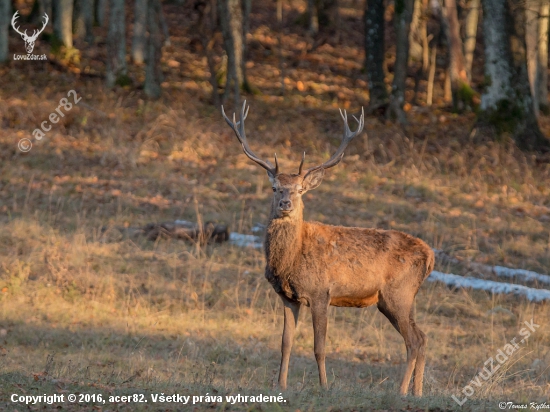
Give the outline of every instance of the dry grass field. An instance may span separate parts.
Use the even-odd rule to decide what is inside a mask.
[[[10,401],[11,394],[96,393],[119,395],[144,393],[223,396],[225,401],[184,406],[172,403],[123,403],[70,405],[72,409],[93,410],[402,411],[498,411],[498,401],[550,402],[550,312],[547,303],[535,304],[518,297],[452,289],[426,281],[416,298],[417,322],[429,339],[423,399],[396,396],[406,356],[402,338],[376,309],[330,309],[327,366],[330,390],[319,390],[309,310],[303,311],[290,364],[289,388],[282,403],[226,404],[224,395],[276,395],[282,321],[281,303],[263,276],[263,252],[227,244],[204,246],[167,239],[152,241],[124,238],[116,228],[177,219],[225,222],[239,233],[250,233],[254,223],[267,221],[271,192],[265,173],[247,159],[218,111],[207,103],[210,92],[204,59],[189,48],[189,27],[184,24],[173,34],[172,45],[165,50],[163,98],[155,102],[145,101],[141,91],[130,87],[104,92],[103,79],[81,75],[61,63],[14,62],[0,72],[0,409],[27,409]],[[332,224],[398,229],[420,237],[433,247],[468,260],[550,273],[550,166],[516,149],[505,139],[496,143],[477,138],[473,114],[453,115],[441,104],[429,108],[415,105],[407,113],[411,123],[405,128],[368,116],[364,133],[352,142],[342,163],[328,172],[322,185],[305,196],[306,218]],[[305,57],[298,52],[304,37],[287,33],[289,71],[285,97],[279,96],[277,56],[266,52],[272,37],[266,23],[254,22],[251,39],[256,59],[248,74],[261,93],[247,97],[251,107],[246,129],[253,149],[265,159],[277,152],[284,171],[297,169],[301,151],[307,150],[306,162],[322,162],[338,144],[342,124],[336,107],[348,107],[353,113],[368,101],[361,47],[324,45]],[[452,399],[483,369],[485,361],[499,352],[531,318],[540,327],[461,408]],[[71,88],[83,99],[27,153],[21,153],[16,145],[50,115]],[[94,49],[82,45],[81,68],[98,65]],[[343,10],[352,34],[361,19]],[[438,266],[436,270],[466,275],[466,268]],[[139,68],[130,73],[137,84],[143,78]],[[542,118],[543,131],[550,135],[550,122]],[[36,405],[30,408],[53,410],[57,405]]]

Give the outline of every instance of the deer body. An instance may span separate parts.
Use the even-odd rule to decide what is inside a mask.
[[[426,336],[414,322],[414,299],[422,283],[434,267],[434,255],[432,249],[421,240],[402,232],[326,225],[321,223],[304,221],[302,195],[306,192],[316,188],[322,181],[326,169],[333,167],[341,161],[346,147],[353,137],[363,130],[364,114],[357,120],[359,127],[352,134],[347,123],[347,115],[342,114],[345,126],[341,145],[329,160],[318,166],[303,170],[304,156],[297,175],[280,173],[275,155],[275,167],[259,158],[252,152],[246,139],[244,124],[248,111],[244,102],[240,122],[230,120],[221,109],[225,119],[234,131],[246,155],[266,170],[274,193],[265,241],[266,268],[265,276],[284,303],[284,325],[281,350],[282,354],[279,377],[279,386],[286,389],[290,353],[300,309],[304,305],[311,308],[314,333],[314,350],[319,372],[320,384],[326,388],[325,345],[328,322],[328,306],[353,307],[360,308],[376,304],[378,308],[387,318],[404,339],[407,352],[407,365],[400,389],[400,394],[407,394],[410,381],[414,372],[413,395],[421,396],[425,360]]]
[[[277,293],[282,294],[288,299],[310,307],[310,301],[320,294],[328,294],[330,305],[342,307],[365,307],[375,304],[379,301],[379,293],[394,284],[406,284],[418,288],[433,266],[433,252],[424,242],[402,232],[332,226],[313,222],[303,222],[297,223],[271,221],[267,228],[266,247],[266,258],[267,262],[265,275]],[[288,242],[290,236],[294,238],[293,242],[278,246],[277,242]]]

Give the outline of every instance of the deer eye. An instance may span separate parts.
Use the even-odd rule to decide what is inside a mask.
[[[278,190],[274,187],[272,187],[273,192],[276,192]]]
[[[303,192],[303,189],[299,189],[298,192],[300,194],[304,193]]]

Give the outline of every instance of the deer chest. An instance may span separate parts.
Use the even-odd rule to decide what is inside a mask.
[[[298,276],[294,276],[286,274],[278,274],[266,267],[265,276],[277,294],[282,295],[293,301],[297,301],[309,307],[309,295],[306,286],[300,281]]]

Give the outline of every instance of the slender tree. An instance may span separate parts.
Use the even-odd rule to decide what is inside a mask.
[[[385,80],[384,61],[385,57],[384,14],[385,9],[384,4],[384,0],[367,0],[365,4],[365,13],[364,17],[365,29],[365,56],[366,70],[368,79],[369,95],[370,101],[369,106],[371,111],[377,110],[378,108],[387,106],[389,101]]]
[[[135,0],[134,19],[134,23],[132,43],[132,60],[137,64],[141,64],[145,61],[146,45],[147,18],[148,8],[148,0]]]
[[[243,57],[241,63],[241,67],[243,78],[243,89],[248,92],[252,90],[247,76],[246,63],[248,61],[248,57],[247,36],[249,32],[250,28],[250,16],[252,5],[252,0],[242,0],[242,4],[243,26],[243,38],[242,42],[243,52]],[[282,9],[281,12],[280,20],[278,15],[279,29],[279,33],[282,29]],[[282,0],[279,0],[281,3],[282,5]]]
[[[339,13],[339,0],[317,0],[317,7],[318,17],[319,23],[321,27],[325,27],[334,26],[338,31],[339,22],[340,18]]]
[[[319,29],[318,11],[317,4],[317,0],[307,0],[307,9],[308,27],[310,34],[314,35],[318,33]]]
[[[483,23],[485,51],[485,71],[488,84],[482,96],[481,109],[478,122],[492,126],[498,134],[506,132],[512,136],[520,148],[530,150],[550,150],[550,141],[544,137],[539,128],[534,110],[528,76],[526,60],[525,25],[525,7],[520,0],[482,0],[484,18]]]
[[[528,0],[526,4],[526,34],[527,56],[527,65],[535,113],[538,115],[541,105],[545,110],[548,103],[547,91],[548,49],[548,17],[549,0]]]
[[[412,61],[418,61],[422,60],[423,50],[422,38],[423,36],[422,29],[424,19],[423,18],[423,0],[413,0],[414,3],[413,8],[413,13],[411,22],[410,26],[409,39],[409,59]]]
[[[41,18],[45,12],[49,15],[47,16],[52,16],[52,0],[39,0],[39,10],[40,12],[38,17],[37,15],[37,18]],[[46,27],[51,27],[53,26],[53,22],[51,18],[50,18],[48,23]]]
[[[147,0],[147,29],[149,34],[147,41],[146,77],[145,80],[144,91],[147,96],[154,99],[159,98],[161,94],[161,83],[163,79],[160,62],[162,54],[162,40],[160,16],[161,12],[161,5],[159,1],[155,0]]]
[[[396,56],[394,68],[394,77],[392,85],[392,90],[389,107],[389,116],[396,118],[399,123],[406,124],[406,117],[403,108],[405,100],[405,91],[408,63],[409,41],[409,30],[412,17],[413,7],[413,0],[395,0],[394,24],[396,41]]]
[[[53,0],[52,5],[52,16],[54,32],[54,35],[57,40],[67,48],[73,48],[73,34],[72,30],[73,10],[73,0]]]
[[[471,80],[471,74],[476,43],[478,20],[480,6],[480,0],[470,0],[468,6],[468,10],[464,27],[465,38],[464,39],[464,58],[466,71],[468,80]]]
[[[418,104],[418,93],[421,80],[425,79],[428,74],[429,66],[429,43],[434,34],[428,35],[427,28],[428,12],[428,0],[415,0],[414,5],[414,9],[409,38],[410,47],[409,54],[409,61],[416,63],[421,62],[421,65],[416,64],[418,67],[415,73],[414,93],[412,101],[414,105]]]
[[[538,32],[538,24],[540,4],[540,0],[526,0],[525,17],[525,28],[526,48],[527,66],[534,110],[537,115],[539,110],[538,97],[538,73],[539,69],[538,60],[539,39]]]
[[[93,0],[94,2],[94,24],[98,26],[103,27],[105,20],[105,11],[106,1],[108,0]]]
[[[447,22],[449,46],[449,70],[450,82],[453,105],[454,109],[460,111],[464,109],[464,105],[471,105],[471,98],[473,94],[470,87],[465,64],[462,41],[460,35],[460,29],[456,4],[456,0],[445,0],[444,12],[444,16]]]
[[[5,63],[8,59],[8,46],[9,32],[11,9],[11,0],[0,0],[0,63]]]
[[[219,0],[218,4],[219,8],[219,15],[224,41],[224,46],[227,56],[227,66],[226,83],[224,95],[224,101],[228,96],[232,88],[236,106],[240,101],[240,91],[244,82],[242,66],[243,68],[243,20],[241,2],[240,0]]]
[[[539,35],[538,62],[538,79],[537,98],[540,110],[548,114],[548,43],[549,20],[550,8],[550,0],[541,0],[538,26],[539,30],[538,35]]]
[[[198,13],[198,18],[195,32],[197,40],[202,44],[204,53],[206,58],[210,74],[209,79],[212,89],[212,102],[216,108],[220,108],[221,104],[218,90],[219,86],[215,60],[215,55],[213,50],[217,40],[219,32],[217,13],[216,0],[198,0],[195,4],[195,8]]]
[[[171,44],[169,31],[166,19],[162,8],[162,3],[161,5],[160,0],[156,0],[159,4],[158,3],[159,15],[160,27],[161,27],[164,38],[164,45],[168,46]]]
[[[112,88],[116,83],[123,84],[127,82],[126,47],[125,26],[125,5],[124,0],[112,0],[110,6],[109,25],[107,39],[107,52],[106,81],[107,87]]]
[[[307,26],[310,35],[315,35],[319,32],[320,28],[332,27],[335,29],[337,37],[339,34],[340,17],[339,10],[339,0],[307,0],[307,8],[304,16],[307,20]]]
[[[93,34],[92,30],[93,24],[93,0],[74,0],[73,21],[73,33],[75,38],[84,38],[90,44],[93,40]]]

